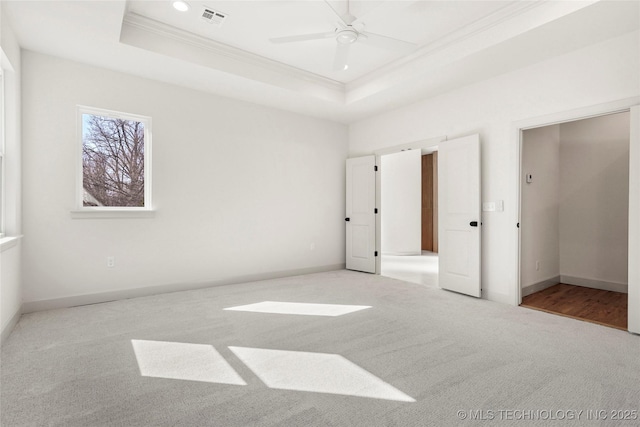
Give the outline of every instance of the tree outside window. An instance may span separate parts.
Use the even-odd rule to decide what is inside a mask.
[[[82,130],[82,207],[104,207],[143,208],[148,207],[148,195],[147,170],[148,159],[144,159],[148,149],[148,125],[147,120],[129,117],[118,113],[101,114],[94,112],[81,112]]]

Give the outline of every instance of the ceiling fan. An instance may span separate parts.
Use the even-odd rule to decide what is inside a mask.
[[[326,0],[324,1],[339,19],[334,30],[330,32],[304,34],[273,38],[269,39],[273,43],[286,43],[315,40],[333,38],[336,42],[336,50],[333,65],[333,70],[346,70],[348,67],[348,57],[350,45],[361,42],[373,46],[397,52],[408,53],[416,48],[417,44],[366,31],[364,31],[364,23],[358,21],[358,18],[351,14],[349,8],[349,0],[347,0],[347,12],[343,15],[339,14]]]

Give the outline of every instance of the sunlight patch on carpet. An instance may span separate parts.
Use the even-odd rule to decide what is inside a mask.
[[[228,347],[269,388],[354,396],[408,402],[416,402],[413,398],[409,396],[338,354],[332,354],[237,347]]]
[[[236,311],[241,311],[265,313],[280,314],[289,314],[319,316],[339,316],[366,309],[371,308],[371,306],[352,305],[324,304],[286,302],[264,301],[258,303],[226,308],[223,310]]]
[[[186,380],[237,385],[246,385],[246,383],[220,354],[211,345],[157,341],[139,340],[131,340],[138,364],[140,372],[142,376],[172,379]]]

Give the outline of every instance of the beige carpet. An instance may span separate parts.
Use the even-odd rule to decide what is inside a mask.
[[[640,425],[640,337],[626,332],[527,309],[479,300],[429,287],[372,275],[342,271],[160,295],[24,315],[1,352],[1,426],[413,426],[484,425]],[[263,301],[368,306],[333,316],[282,314],[223,309],[249,306]],[[610,420],[615,414],[634,418],[633,410],[637,419],[621,423]]]

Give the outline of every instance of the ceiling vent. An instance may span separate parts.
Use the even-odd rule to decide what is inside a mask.
[[[213,9],[205,6],[201,15],[202,19],[209,23],[218,26],[216,27],[221,27],[225,21],[228,15],[227,14]]]

